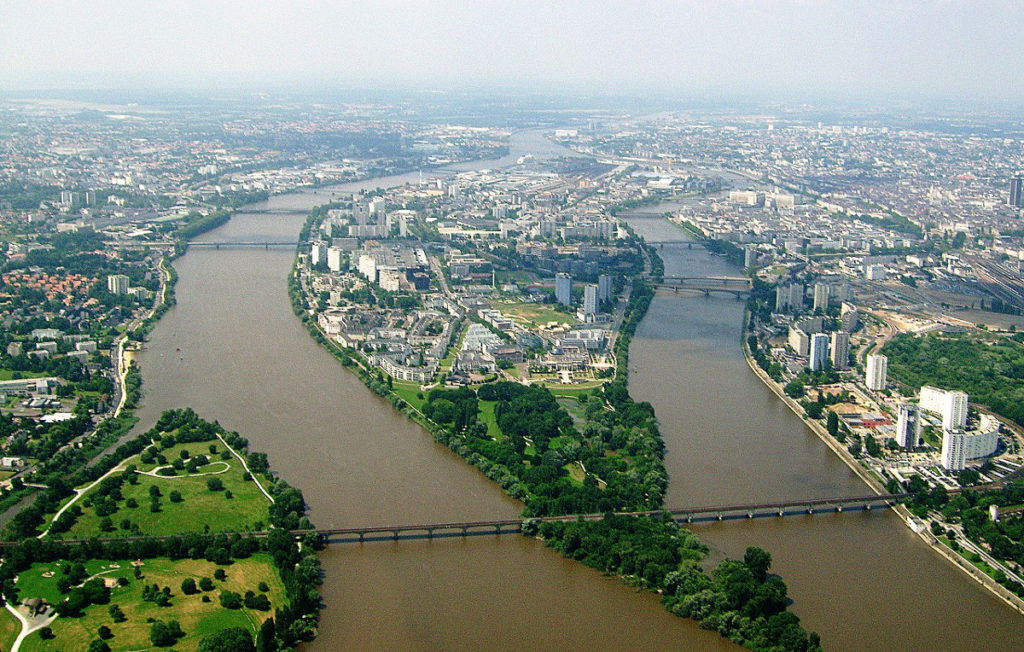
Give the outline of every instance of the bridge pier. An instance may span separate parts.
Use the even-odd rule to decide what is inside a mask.
[[[754,516],[754,512],[752,511],[748,511],[747,513],[747,517],[748,519],[752,519]]]
[[[501,533],[501,525],[499,524],[495,524],[494,526],[496,535],[500,535]]]
[[[811,505],[807,506],[807,514],[812,515],[814,512],[813,506],[809,506]]]
[[[467,536],[468,532],[468,527],[466,526],[462,526],[461,528],[462,534],[464,537]]]
[[[399,530],[395,529],[397,530],[393,530],[393,538],[394,540],[398,540],[399,538]]]
[[[359,532],[358,534],[359,538],[359,542],[362,543],[364,542],[365,534],[365,532]]]
[[[777,511],[777,516],[782,517],[785,515],[784,510],[785,509],[781,508]]]
[[[716,517],[718,521],[722,521],[723,519],[723,514],[719,513],[716,516]]]
[[[433,538],[433,534],[434,528],[427,528],[427,534],[428,538],[432,539]]]
[[[840,504],[836,506],[836,511],[837,513],[841,513],[843,510],[843,506]]]
[[[865,503],[864,508],[865,510],[870,511],[872,508],[870,503]]]

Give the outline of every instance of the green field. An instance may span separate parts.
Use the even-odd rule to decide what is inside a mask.
[[[535,328],[554,321],[564,325],[570,325],[576,322],[575,318],[571,315],[557,311],[542,304],[522,302],[509,302],[493,301],[492,305],[506,315],[514,320]]]
[[[143,579],[135,579],[132,563],[123,561],[112,563],[120,568],[111,568],[111,562],[94,561],[86,564],[87,572],[102,572],[105,579],[128,578],[129,585],[112,588],[111,603],[119,605],[127,618],[126,622],[115,623],[109,613],[110,605],[92,605],[78,618],[58,618],[50,625],[56,639],[45,641],[36,633],[26,639],[21,649],[26,651],[85,650],[101,625],[109,626],[115,636],[107,642],[113,650],[130,650],[151,649],[148,618],[178,621],[186,635],[173,646],[177,650],[195,650],[203,636],[230,627],[242,627],[252,632],[283,603],[284,587],[268,555],[258,554],[248,559],[236,560],[229,566],[219,566],[204,560],[178,560],[158,559],[146,560],[141,567]],[[60,574],[59,566],[70,562],[56,562],[48,564],[36,564],[19,576],[17,587],[22,589],[21,598],[50,596],[56,592],[56,581]],[[260,581],[268,582],[271,610],[263,612],[244,608],[233,610],[221,607],[217,598],[221,590],[229,590],[243,595],[248,590],[256,592]],[[214,580],[214,590],[185,596],[181,590],[182,580],[191,577],[197,581],[205,576],[212,579],[216,568],[224,568],[227,576],[224,581]],[[169,586],[172,594],[170,606],[162,607],[142,599],[142,587],[156,583],[161,587]],[[52,578],[42,578],[42,572],[55,572]],[[209,596],[210,602],[203,602],[203,595]]]
[[[0,650],[10,650],[14,641],[21,629],[20,622],[5,608],[0,608],[0,638]]]
[[[202,453],[210,458],[210,464],[200,468],[196,475],[187,475],[183,470],[175,477],[156,477],[138,474],[138,484],[123,483],[122,490],[123,500],[117,502],[118,511],[110,516],[115,529],[101,534],[107,536],[130,535],[130,531],[119,526],[127,518],[145,534],[156,535],[192,532],[212,532],[253,530],[266,525],[268,502],[255,483],[244,479],[245,471],[236,456],[222,462],[219,455],[210,455],[209,448],[211,443],[217,446],[218,453],[227,449],[222,442],[216,442],[179,444],[161,452],[169,462],[179,458],[181,450],[188,450],[192,458]],[[83,504],[95,488],[75,504],[82,505],[83,513],[72,528],[64,536],[68,538],[94,536],[102,532],[100,526],[101,518],[94,509]],[[162,494],[160,501],[160,511],[152,513],[150,491],[151,486],[157,486]],[[217,477],[223,482],[224,490],[212,491],[207,488],[207,479]],[[152,471],[161,464],[142,464],[136,457],[126,463],[136,463],[139,471]],[[179,491],[184,501],[176,503],[169,499],[172,491]],[[129,509],[126,504],[129,498],[134,498],[138,506]],[[226,467],[226,472],[217,473]],[[230,490],[232,497],[227,497]]]
[[[504,438],[496,421],[494,411],[497,401],[491,401],[479,400],[478,404],[480,410],[478,417],[481,422],[487,425],[487,435],[496,439]]]
[[[404,381],[394,380],[392,390],[396,394],[418,410],[422,410],[423,405],[426,403],[425,393],[423,398],[418,398],[417,394],[422,394],[419,383]]]
[[[46,374],[41,372],[21,371],[20,373],[22,378],[27,379],[44,377]],[[0,369],[0,381],[12,380],[13,371],[8,369]]]

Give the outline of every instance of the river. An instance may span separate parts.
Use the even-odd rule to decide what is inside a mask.
[[[267,451],[273,468],[305,493],[316,525],[339,526],[514,517],[522,506],[366,389],[310,337],[292,313],[284,285],[294,252],[270,249],[194,249],[178,261],[177,305],[160,320],[139,360],[144,381],[141,426],[150,426],[163,409],[186,406],[248,436],[255,450]],[[320,637],[308,649],[453,649],[738,649],[728,642],[664,611],[656,599],[557,555],[532,539],[506,536],[332,546],[321,555],[326,575]],[[865,489],[746,368],[739,353],[740,303],[658,295],[633,342],[630,383],[638,399],[654,402],[669,449],[670,504],[693,504],[741,499],[821,496]],[[877,512],[701,526],[700,532],[716,550],[735,555],[754,542],[769,549],[791,589],[795,610],[831,649],[969,649],[973,640],[986,640],[986,649],[1019,649],[1022,620],[926,549],[893,517]],[[227,224],[203,236],[207,240],[277,240],[294,238],[310,207],[328,200],[331,193],[393,185],[419,178],[417,173],[270,198],[249,210],[295,211],[270,214],[240,212]],[[459,166],[468,169],[500,166],[528,152],[540,156],[565,153],[535,132],[515,134],[508,158]],[[663,253],[669,273],[690,266],[722,265],[721,261],[680,245],[666,245]],[[666,222],[638,219],[633,226],[656,241],[681,238]]]

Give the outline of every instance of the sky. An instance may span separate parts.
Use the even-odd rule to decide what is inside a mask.
[[[174,89],[338,89],[349,88],[573,90],[631,94],[652,93],[697,97],[739,93],[780,99],[881,97],[1024,103],[1024,0],[698,0],[545,0],[418,0],[307,1],[247,0],[95,0],[75,2],[0,0],[0,90],[145,88]]]

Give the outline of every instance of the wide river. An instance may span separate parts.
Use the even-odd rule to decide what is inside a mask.
[[[285,280],[295,254],[285,249],[194,249],[178,261],[177,305],[162,318],[139,360],[145,384],[140,425],[149,427],[163,409],[188,406],[249,438],[255,450],[267,451],[274,469],[304,492],[317,526],[377,525],[515,517],[522,506],[367,389],[310,338],[291,312]],[[321,554],[326,575],[320,636],[309,650],[738,649],[726,641],[664,611],[654,595],[637,591],[554,553],[533,539],[506,536],[335,545]],[[739,350],[741,305],[735,301],[658,295],[631,348],[630,387],[636,398],[654,403],[668,448],[669,506],[863,493],[865,487],[746,368]],[[877,511],[722,523],[697,528],[716,554],[738,555],[751,543],[767,547],[790,588],[794,612],[822,636],[827,649],[917,650],[1022,649],[1024,620],[931,552],[890,512]],[[203,240],[278,240],[295,238],[309,208],[330,199],[331,188],[276,197],[248,208],[274,213],[240,213]],[[630,223],[649,240],[665,243],[662,253],[669,274],[691,270],[735,272],[719,259],[684,244],[684,235],[663,220],[636,216]],[[460,168],[498,167],[527,152],[540,157],[564,153],[533,131],[514,135],[510,157]],[[419,176],[410,174],[335,187],[338,192],[406,183]]]

